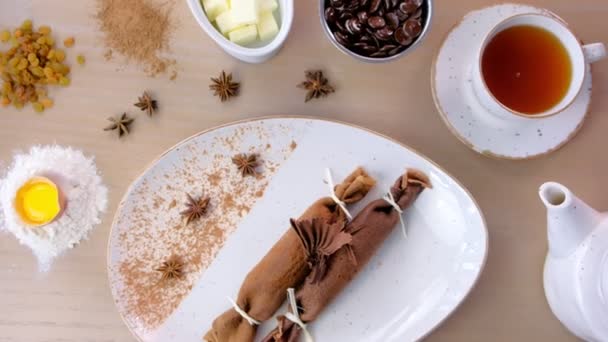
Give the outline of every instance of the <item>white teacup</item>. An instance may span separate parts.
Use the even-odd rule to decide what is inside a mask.
[[[526,120],[546,117],[557,114],[569,107],[580,93],[589,64],[597,61],[606,57],[606,49],[604,43],[594,43],[583,46],[574,34],[563,21],[556,17],[542,14],[520,14],[508,18],[499,23],[488,33],[476,55],[472,68],[472,79],[473,89],[480,103],[491,113],[506,119],[522,119]],[[572,65],[572,75],[570,84],[565,96],[555,105],[544,112],[530,115],[509,108],[496,99],[489,89],[482,73],[482,57],[488,43],[500,32],[512,26],[529,25],[542,28],[554,34],[565,48],[569,55]]]

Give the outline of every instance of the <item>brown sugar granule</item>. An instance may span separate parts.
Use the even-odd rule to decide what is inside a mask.
[[[177,203],[177,202],[174,198],[169,204],[168,209],[172,209],[176,207]]]
[[[108,50],[103,55],[108,59],[112,58],[113,52],[118,52],[130,60],[142,65],[147,74],[153,76],[165,72],[169,66],[173,65],[174,61],[161,57],[160,53],[168,50],[170,37],[173,27],[170,18],[172,7],[172,1],[162,3],[151,0],[97,0],[97,11],[96,15],[100,28],[104,35],[104,42]]]
[[[222,178],[219,172],[213,172],[208,175],[208,179],[209,183],[213,186],[218,186],[220,183],[222,179]]]

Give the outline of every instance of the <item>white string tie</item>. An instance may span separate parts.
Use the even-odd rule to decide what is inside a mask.
[[[314,342],[313,337],[307,329],[306,325],[300,318],[297,305],[295,296],[295,292],[293,288],[288,288],[287,293],[288,291],[288,299],[290,307],[292,312],[287,312],[284,316],[289,320],[299,326],[302,330],[304,334],[304,338],[305,342]]]
[[[330,190],[330,196],[332,199],[340,208],[345,214],[349,220],[352,220],[352,216],[349,212],[346,207],[346,204],[337,197],[334,190],[335,187],[333,181],[330,168],[326,168],[326,180]]]
[[[255,319],[248,315],[245,311],[241,309],[238,305],[232,298],[228,297],[227,297],[229,301],[233,306],[234,310],[238,313],[252,326],[261,324],[261,322]]]
[[[403,211],[399,205],[396,202],[390,190],[389,190],[385,196],[382,198],[388,203],[398,212],[401,226],[404,237],[407,238],[407,232],[405,224],[402,215],[403,215]]]

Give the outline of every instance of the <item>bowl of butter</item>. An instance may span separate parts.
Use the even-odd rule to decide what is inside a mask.
[[[261,63],[275,55],[281,48],[291,28],[294,14],[293,0],[187,0],[190,10],[201,27],[213,40],[229,54],[238,59],[250,63]]]

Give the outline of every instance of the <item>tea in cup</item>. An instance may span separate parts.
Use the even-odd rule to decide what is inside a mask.
[[[542,118],[557,114],[569,107],[580,93],[589,64],[606,57],[606,50],[604,44],[596,43],[583,46],[562,20],[552,16],[541,14],[522,14],[510,17],[496,25],[485,38],[477,55],[472,70],[473,89],[480,103],[493,114],[506,119],[521,118],[527,119]]]

